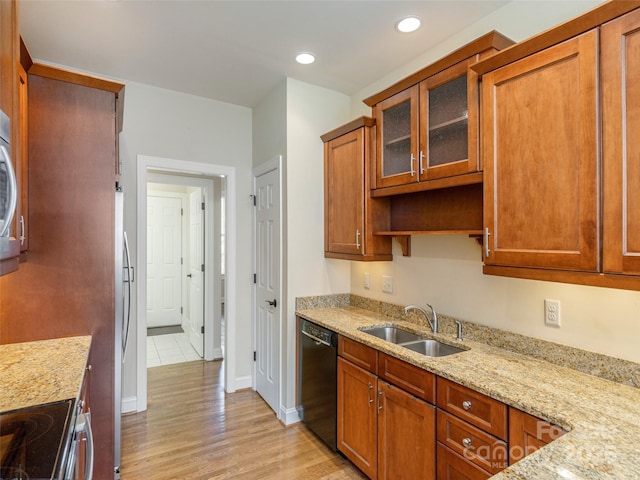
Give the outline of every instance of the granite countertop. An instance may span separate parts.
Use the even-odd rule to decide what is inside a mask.
[[[640,441],[640,390],[521,354],[477,342],[465,340],[458,342],[452,334],[433,334],[422,326],[368,310],[351,306],[298,309],[297,314],[350,338],[477,391],[564,428],[568,433],[493,477],[495,479],[619,479],[640,478],[640,457],[637,452]],[[387,325],[391,323],[449,344],[470,349],[461,353],[439,358],[428,357],[361,332],[360,328]]]
[[[74,337],[0,345],[0,413],[78,397],[84,377],[91,341],[91,336]]]

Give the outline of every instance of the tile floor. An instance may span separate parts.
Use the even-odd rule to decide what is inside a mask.
[[[147,368],[152,367],[180,363],[189,361],[200,360],[201,358],[189,342],[188,337],[186,333],[177,333],[173,334],[169,334],[147,337]]]

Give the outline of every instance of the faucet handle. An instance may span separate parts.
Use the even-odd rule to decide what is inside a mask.
[[[454,320],[454,321],[457,326],[457,335],[456,340],[461,341],[463,341],[462,332],[462,324],[460,320]]]

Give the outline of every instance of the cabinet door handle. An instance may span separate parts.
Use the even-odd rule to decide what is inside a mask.
[[[20,239],[20,244],[23,246],[26,238],[25,235],[25,224],[24,217],[22,214],[20,217],[21,232]]]
[[[383,407],[382,403],[383,397],[382,399],[383,393],[381,390],[378,390],[378,413],[380,413],[381,412]]]
[[[410,174],[412,177],[415,176],[415,171],[414,167],[415,157],[412,152],[410,159]]]
[[[485,228],[484,238],[485,252],[485,258],[488,258],[490,254],[489,241],[490,232],[489,231],[489,227]]]
[[[371,397],[371,392],[373,388],[373,385],[369,383],[368,386],[368,402],[370,407],[372,405],[374,400]]]
[[[420,151],[419,163],[420,173],[421,174],[423,174],[425,171],[424,164],[423,166],[424,155],[423,151]]]
[[[358,228],[356,231],[356,247],[359,251],[361,246],[360,241],[360,233]]]

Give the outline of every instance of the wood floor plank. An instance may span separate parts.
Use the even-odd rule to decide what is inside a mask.
[[[340,455],[332,451],[301,423],[286,427],[279,422],[272,411],[257,393],[247,390],[225,395],[222,362],[198,361],[150,368],[148,372],[148,408],[146,412],[128,415],[123,418],[121,480],[219,480],[228,479],[247,480],[266,479],[334,480],[363,479],[367,478]]]

